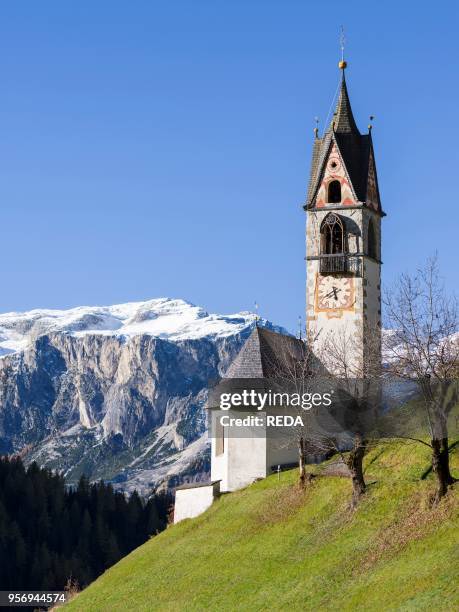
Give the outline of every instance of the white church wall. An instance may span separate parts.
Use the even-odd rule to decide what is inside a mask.
[[[193,518],[205,512],[212,504],[215,498],[219,495],[220,489],[220,482],[212,482],[204,485],[186,485],[182,487],[178,487],[176,491],[174,511],[174,523],[177,523],[187,518]]]
[[[222,416],[222,411],[214,410],[212,414],[213,423],[211,445],[211,480],[221,480],[220,490],[224,492],[236,490],[246,486],[258,478],[264,478],[267,472],[266,461],[266,441],[261,430],[257,427],[252,428],[244,427],[244,437],[236,437],[239,428],[235,426],[224,426],[223,431],[223,447],[216,437],[215,419]],[[255,414],[251,412],[235,411],[229,410],[223,415],[229,418],[242,418]],[[257,416],[264,416],[260,413],[256,412]]]
[[[249,428],[244,428],[244,437],[236,438],[238,427],[228,428],[227,446],[228,448],[228,473],[227,488],[222,490],[232,491],[245,487],[257,479],[266,477],[267,473],[266,457],[267,441],[259,427]],[[253,412],[233,411],[229,411],[228,415],[243,418],[254,414]],[[257,415],[263,417],[263,413],[258,412]]]
[[[266,455],[266,438],[255,437],[253,438],[229,438],[229,447],[228,481],[227,490],[232,491],[245,487],[259,478],[263,478],[267,476]]]
[[[217,440],[215,436],[212,437],[211,442],[211,481],[220,480],[221,482],[221,491],[228,491],[228,446],[227,431],[225,427],[223,430],[223,452],[219,453],[217,451]],[[212,410],[212,417],[215,421],[216,416],[221,413]],[[211,430],[215,433],[215,427]]]

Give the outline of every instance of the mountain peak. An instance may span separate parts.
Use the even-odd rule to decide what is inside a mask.
[[[174,341],[202,338],[208,336],[230,336],[255,323],[255,314],[246,312],[227,315],[210,314],[202,308],[182,299],[162,297],[138,302],[131,302],[109,306],[83,306],[67,309],[36,309],[25,312],[11,312],[0,315],[0,356],[25,350],[36,337],[51,333],[63,333],[78,336],[93,334],[130,337],[144,334]]]

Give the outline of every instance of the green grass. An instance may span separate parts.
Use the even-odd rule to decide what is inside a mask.
[[[427,502],[435,484],[432,478],[419,480],[429,463],[429,450],[418,444],[393,443],[377,447],[367,455],[365,464],[368,492],[356,511],[350,509],[350,481],[342,478],[326,477],[316,478],[303,494],[296,487],[296,471],[282,473],[280,483],[275,475],[238,492],[222,496],[204,515],[171,527],[136,550],[109,570],[67,605],[68,610],[157,610],[161,611],[216,610],[373,610],[459,610],[459,482],[440,505],[432,509]],[[459,476],[459,453],[456,447],[452,454],[455,475]]]

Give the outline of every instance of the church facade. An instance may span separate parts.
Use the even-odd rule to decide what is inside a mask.
[[[308,190],[304,209],[306,213],[306,321],[308,342],[314,342],[314,352],[320,361],[329,341],[338,338],[352,347],[351,358],[355,371],[364,371],[365,364],[380,360],[381,306],[381,220],[384,215],[381,205],[370,124],[367,134],[361,134],[354,119],[345,76],[346,62],[340,61],[341,81],[335,113],[321,138],[316,127]],[[209,405],[209,421],[212,425],[211,450],[211,482],[195,488],[200,500],[206,498],[205,507],[193,502],[193,486],[186,485],[176,490],[176,520],[200,514],[220,492],[237,490],[260,478],[266,477],[278,467],[294,465],[298,460],[297,442],[294,438],[288,446],[277,447],[269,436],[259,436],[239,438],[227,427],[219,426],[220,411]],[[269,379],[276,375],[271,369],[277,355],[287,347],[290,359],[301,353],[302,340],[265,330],[256,326],[226,374],[226,379]],[[369,343],[369,336],[377,340]]]

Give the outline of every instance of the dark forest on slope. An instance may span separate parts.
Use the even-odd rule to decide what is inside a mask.
[[[33,464],[26,469],[20,459],[0,458],[0,589],[5,590],[62,590],[70,578],[83,588],[114,563],[166,526],[168,509],[172,502],[171,497],[165,494],[154,495],[145,503],[136,492],[128,496],[114,490],[111,485],[103,483],[90,484],[83,476],[76,488],[67,488],[63,477]]]

